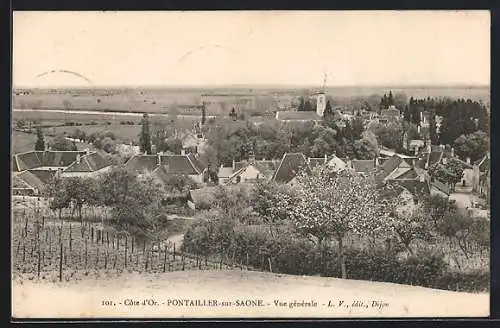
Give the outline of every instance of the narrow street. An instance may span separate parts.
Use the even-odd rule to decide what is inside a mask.
[[[473,216],[477,216],[486,217],[489,215],[488,210],[483,210],[479,208],[473,208],[473,203],[484,203],[484,200],[479,198],[477,195],[472,192],[472,187],[463,187],[457,185],[454,192],[450,194],[449,199],[451,200],[455,200],[457,206],[461,211],[471,210]]]

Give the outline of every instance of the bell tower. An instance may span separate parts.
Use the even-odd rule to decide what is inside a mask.
[[[317,115],[321,116],[321,117],[323,116],[326,105],[326,97],[324,92],[322,91],[318,93],[317,97],[316,108],[317,106],[316,111]]]
[[[317,115],[323,117],[324,111],[326,106],[326,102],[325,87],[327,78],[327,74],[325,71],[323,83],[321,90],[317,93],[316,110]]]

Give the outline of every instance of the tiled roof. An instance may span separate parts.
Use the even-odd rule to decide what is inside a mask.
[[[84,151],[47,151],[45,152],[41,152],[43,157],[43,166],[47,166],[58,167],[56,166],[66,167],[70,165],[76,161],[78,155],[82,156],[87,153]]]
[[[435,164],[440,162],[442,158],[443,154],[443,152],[441,151],[437,152],[431,152],[429,155],[429,167]]]
[[[374,160],[353,160],[352,162],[352,166],[356,173],[367,173],[375,169],[375,164]]]
[[[400,111],[397,109],[384,109],[386,110],[381,110],[381,116],[386,118],[391,117],[396,117],[400,116]]]
[[[450,189],[447,185],[436,179],[435,179],[431,182],[431,186],[444,193],[448,195],[450,194]]]
[[[11,169],[13,172],[17,172],[20,171],[17,163],[16,156],[12,156],[11,158],[12,160],[11,165],[12,165]]]
[[[296,120],[300,121],[302,120],[306,121],[321,120],[322,118],[314,111],[296,111],[298,112],[290,111],[279,111],[281,112],[277,112],[276,119],[279,120]]]
[[[20,188],[20,189],[31,188],[29,185],[16,175],[13,175],[12,180],[12,187],[13,189]]]
[[[287,183],[291,181],[300,171],[304,170],[309,173],[310,169],[307,163],[305,156],[301,153],[285,153],[279,166],[272,178],[274,181],[279,182]]]
[[[420,181],[419,179],[396,179],[394,180],[388,180],[387,183],[392,184],[396,184],[401,186],[408,190],[411,193],[416,196],[421,196],[428,195],[429,193],[429,187],[428,183],[424,181]]]
[[[19,171],[22,171],[43,166],[41,151],[29,151],[31,152],[22,153],[14,155],[16,157]]]
[[[29,151],[31,152],[20,153],[14,155],[16,159],[15,161],[17,165],[12,167],[18,171],[22,171],[46,166],[55,167],[66,167],[72,164],[76,159],[78,154],[82,156],[87,153],[85,151]]]
[[[56,172],[55,170],[32,170],[28,171],[30,172],[34,175],[44,184],[48,184],[54,176]]]
[[[200,175],[206,168],[206,166],[201,162],[197,156],[193,154],[189,154],[188,157],[191,162]]]
[[[65,172],[94,172],[102,169],[110,165],[108,161],[98,153],[95,152],[88,155],[82,156],[79,163],[76,161],[65,170]]]
[[[346,160],[344,160],[340,158],[335,155],[331,155],[333,156],[328,160],[328,165],[333,168],[336,169],[344,169],[347,167]]]
[[[480,172],[484,172],[488,170],[490,166],[489,156],[487,155],[486,154],[483,158],[477,161],[476,161],[475,165],[478,165],[479,167]]]
[[[377,173],[376,176],[377,181],[381,181],[383,180],[400,165],[403,160],[403,159],[396,155],[394,155],[383,163],[379,168]]]
[[[246,165],[235,171],[228,179],[227,184],[234,183],[237,177],[242,175],[250,167],[254,167],[259,173],[259,179],[271,179],[274,173],[278,167],[281,161],[265,160],[261,161],[246,162]]]
[[[17,178],[21,179],[23,181],[28,185],[33,188],[37,188],[39,190],[43,189],[45,185],[45,183],[36,176],[36,175],[29,171],[23,171],[17,175]]]

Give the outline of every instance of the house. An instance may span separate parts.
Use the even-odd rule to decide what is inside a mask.
[[[260,180],[270,180],[278,167],[281,161],[271,160],[257,160],[256,161],[254,157],[250,157],[249,161],[235,162],[233,164],[233,173],[225,182],[225,184],[244,183],[254,183]]]
[[[138,173],[142,173],[146,171],[152,172],[159,166],[165,166],[168,174],[184,175],[188,176],[198,183],[204,183],[208,178],[208,171],[206,166],[199,160],[198,156],[193,154],[183,155],[168,155],[159,154],[155,155],[138,155],[133,157],[126,163],[126,167]]]
[[[400,112],[401,111],[394,106],[389,106],[389,108],[381,110],[380,114],[380,118],[389,121],[391,121],[399,119],[401,115]]]
[[[277,169],[273,175],[272,180],[279,183],[283,183],[293,185],[296,183],[295,176],[301,172],[311,173],[311,171],[306,158],[302,153],[285,153],[282,158]]]
[[[328,164],[328,157],[325,153],[325,156],[320,158],[308,158],[307,161],[308,164],[311,169],[313,169],[319,166]]]
[[[225,184],[226,181],[232,176],[234,172],[233,167],[224,167],[222,163],[218,171],[218,176],[219,184]]]
[[[377,159],[373,159],[375,160],[352,160],[351,162],[351,166],[353,170],[357,173],[365,175],[369,175],[370,173],[374,173],[377,165]]]
[[[436,179],[431,179],[430,183],[429,184],[431,197],[434,196],[438,196],[446,198],[448,198],[451,192],[449,187],[447,184],[443,183]]]
[[[111,167],[111,163],[107,160],[99,153],[94,152],[81,156],[77,154],[76,160],[69,166],[61,172],[61,177],[96,177],[101,174],[107,172]]]
[[[488,152],[484,157],[477,161],[473,164],[473,168],[472,183],[473,191],[488,198],[489,198],[490,180],[490,155]]]
[[[57,175],[62,176],[93,176],[97,173],[103,172],[104,169],[110,166],[98,153],[87,150],[83,151],[47,151],[33,151],[16,154],[12,156],[13,183],[16,183],[12,193],[19,195],[39,195],[52,178]]]
[[[49,183],[52,178],[57,174],[57,171],[39,170],[26,170],[22,172],[16,173],[15,172],[12,178],[13,185],[12,190],[14,195],[33,196],[39,196],[43,192],[45,188]]]
[[[200,143],[200,139],[195,135],[192,133],[188,133],[181,139],[182,141],[182,150],[186,153],[198,153],[198,147]]]
[[[347,166],[346,162],[335,155],[332,155],[327,164],[329,167],[336,171],[339,171],[347,168]]]
[[[76,161],[77,156],[82,156],[90,153],[90,150],[78,151],[56,151],[47,150],[43,151],[31,151],[22,153],[14,154],[12,160],[12,172],[21,172],[27,170],[58,170],[66,168]]]

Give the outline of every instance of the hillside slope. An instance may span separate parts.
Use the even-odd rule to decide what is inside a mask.
[[[27,282],[13,282],[13,317],[129,317],[252,317],[381,317],[460,316],[464,317],[485,316],[489,314],[489,294],[477,294],[461,293],[387,283],[336,279],[338,278],[306,277],[234,270],[236,271],[211,271],[173,272],[156,275],[146,275],[128,274],[115,279],[99,280],[85,280],[72,283],[59,284]],[[196,307],[192,306],[168,306],[168,302],[179,299],[194,299],[217,300],[217,306]],[[128,306],[124,305],[126,299],[132,299],[140,302],[145,299],[154,299],[159,303],[155,306]],[[236,300],[262,300],[263,306],[237,307]],[[294,301],[306,303],[291,309],[289,304]],[[275,306],[274,300],[287,302],[287,306]],[[103,306],[105,299],[117,305]],[[222,301],[232,302],[232,306],[221,306]],[[336,307],[328,306],[329,302]]]

